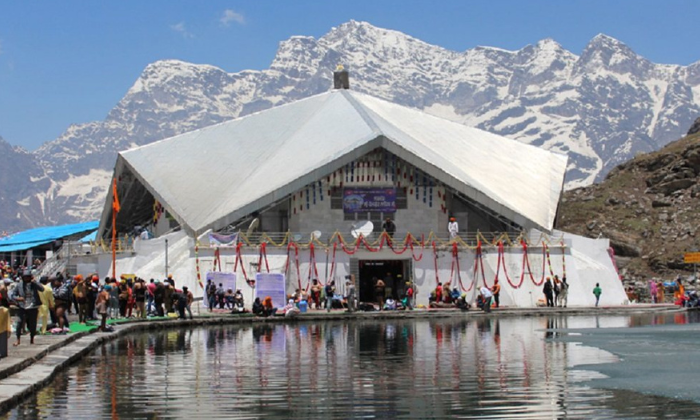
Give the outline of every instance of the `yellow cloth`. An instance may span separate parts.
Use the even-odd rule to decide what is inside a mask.
[[[39,309],[38,314],[38,318],[41,322],[41,334],[46,334],[48,324],[49,314],[49,310],[54,307],[55,303],[52,288],[45,284],[43,291],[39,292],[39,296],[42,304]]]
[[[5,332],[10,333],[11,331],[11,322],[8,308],[0,307],[0,333]]]
[[[54,299],[52,288],[47,285],[45,285],[43,291],[39,292],[39,296],[42,304],[42,307],[46,306],[48,308],[53,308],[55,304]]]

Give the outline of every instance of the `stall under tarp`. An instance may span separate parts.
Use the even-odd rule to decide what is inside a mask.
[[[450,188],[524,228],[536,228],[549,232],[553,227],[567,164],[566,156],[433,116],[421,111],[394,104],[368,95],[346,90],[335,90],[119,153],[115,169],[122,210],[118,217],[129,217],[124,208],[144,206],[147,210],[155,198],[191,237],[210,229],[218,230],[276,202],[374,150],[383,149],[412,165]],[[112,192],[110,188],[101,220],[98,236],[102,237],[111,229],[112,211]],[[142,198],[149,193],[150,204]],[[120,225],[130,227],[129,220]]]
[[[20,232],[1,239],[0,240],[0,252],[9,252],[26,250],[58,240],[75,236],[81,237],[90,232],[96,231],[99,221],[92,221],[76,224],[44,227],[36,228]]]

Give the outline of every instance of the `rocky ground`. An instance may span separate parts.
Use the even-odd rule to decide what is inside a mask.
[[[556,228],[589,237],[610,237],[623,280],[629,285],[644,287],[646,278],[657,277],[670,280],[679,274],[693,281],[694,266],[684,263],[684,253],[700,250],[700,119],[698,118],[686,136],[656,152],[641,154],[612,170],[603,182],[566,192],[562,199]]]

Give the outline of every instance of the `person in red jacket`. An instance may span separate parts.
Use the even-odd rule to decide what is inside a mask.
[[[500,305],[500,295],[501,287],[499,283],[498,284],[498,279],[495,279],[494,285],[493,286],[491,290],[493,295],[495,306],[497,309]]]

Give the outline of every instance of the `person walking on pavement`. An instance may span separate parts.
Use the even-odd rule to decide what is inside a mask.
[[[326,299],[326,308],[327,312],[330,312],[332,308],[332,305],[335,292],[335,281],[331,281],[326,285],[325,289]]]
[[[551,280],[548,276],[543,287],[543,292],[545,296],[546,300],[546,306],[548,307],[552,307],[554,306],[553,297],[553,288]]]
[[[34,339],[36,332],[38,310],[41,305],[39,292],[43,292],[44,286],[34,280],[34,277],[30,269],[26,269],[23,273],[21,282],[13,289],[9,299],[17,304],[18,312],[18,319],[16,327],[16,333],[17,341],[12,345],[16,346],[20,345],[20,337],[26,323],[30,336],[30,344],[34,344]]]
[[[560,301],[560,306],[565,308],[566,306],[567,308],[568,300],[568,292],[569,286],[566,279],[566,276],[563,276],[561,281],[560,288],[560,293],[559,297]]]
[[[498,284],[498,279],[495,279],[494,284],[492,288],[493,298],[495,303],[495,307],[498,308],[500,307],[500,295],[501,287],[499,283]]]
[[[593,293],[596,299],[595,306],[598,307],[599,303],[600,295],[602,294],[602,290],[599,285],[599,283],[596,283],[596,287],[593,289]]]
[[[351,276],[347,276],[346,288],[347,300],[347,304],[348,312],[351,313],[355,311],[355,288],[354,275],[349,275]]]
[[[39,310],[38,315],[41,321],[41,333],[42,335],[46,334],[49,318],[50,313],[54,310],[55,304],[52,288],[48,286],[49,278],[45,276],[40,278],[40,283],[44,286],[44,290],[39,293],[41,304]]]

